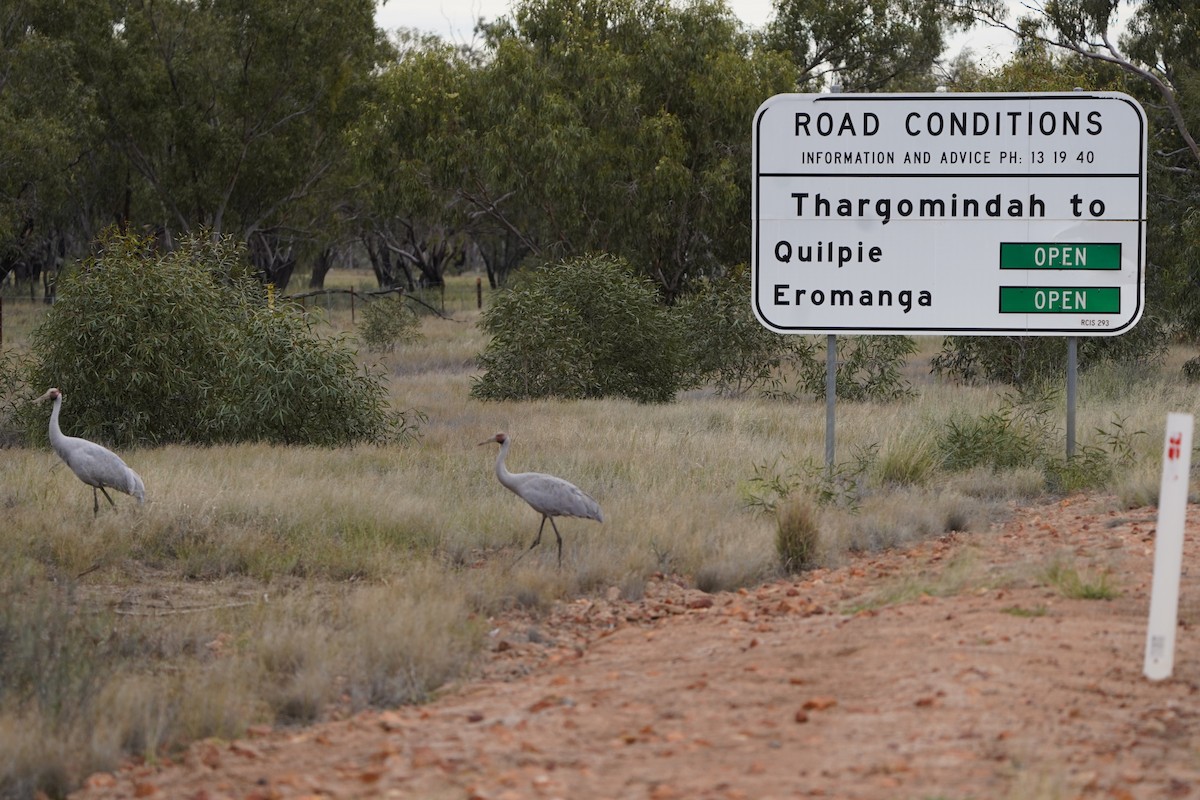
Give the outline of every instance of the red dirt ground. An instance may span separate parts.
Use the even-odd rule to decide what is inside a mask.
[[[496,620],[489,653],[477,679],[447,689],[428,705],[367,713],[302,729],[257,729],[244,741],[195,743],[175,764],[127,765],[115,774],[93,774],[74,800],[140,797],[203,798],[467,798],[481,800],[536,798],[855,798],[916,800],[1112,798],[1200,798],[1200,636],[1194,628],[1200,608],[1187,568],[1200,546],[1187,542],[1175,674],[1162,683],[1142,677],[1156,513],[1152,508],[1114,512],[1112,498],[1073,498],[1021,511],[987,532],[949,535],[902,552],[858,557],[839,569],[820,570],[750,590],[709,595],[661,577],[638,603],[609,596],[565,603],[538,617],[515,615]],[[1053,562],[1120,590],[1115,600],[1068,599],[1045,579]],[[882,604],[873,600],[888,592],[909,598]],[[1200,512],[1192,508],[1188,527],[1195,531]]]

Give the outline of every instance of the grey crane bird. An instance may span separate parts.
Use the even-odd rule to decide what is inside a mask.
[[[573,484],[555,476],[536,472],[510,473],[504,464],[513,439],[502,432],[478,445],[500,443],[500,448],[495,467],[496,476],[501,484],[520,497],[542,516],[537,536],[528,550],[522,553],[521,558],[540,543],[545,523],[549,519],[556,536],[558,549],[558,564],[561,568],[562,548],[562,539],[553,518],[560,516],[583,518],[603,522],[603,515],[596,500]]]
[[[94,506],[94,515],[99,513],[97,489],[102,492],[111,505],[116,506],[105,487],[112,488],[135,497],[140,505],[144,503],[145,493],[142,479],[117,455],[103,446],[82,438],[65,436],[58,425],[63,395],[59,389],[51,388],[36,401],[53,400],[53,408],[49,422],[49,438],[53,449],[81,481],[93,488]]]

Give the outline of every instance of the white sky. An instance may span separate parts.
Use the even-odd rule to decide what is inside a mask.
[[[385,30],[406,27],[438,34],[448,41],[467,44],[472,41],[475,20],[481,16],[489,20],[508,14],[512,4],[511,0],[386,0],[376,13],[377,23]],[[988,63],[989,55],[1000,61],[1007,57],[1012,48],[1012,36],[1006,32],[981,28],[964,36],[957,37],[950,46],[950,54],[956,53],[968,44],[978,57]],[[772,0],[727,0],[729,6],[747,25],[760,28],[769,18],[772,7]],[[1021,10],[1019,0],[1010,0],[1012,19]]]

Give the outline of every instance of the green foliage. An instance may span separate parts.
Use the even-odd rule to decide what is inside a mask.
[[[768,46],[789,54],[795,65],[798,83],[804,91],[818,91],[832,83],[840,83],[846,91],[857,92],[912,90],[932,90],[933,69],[944,48],[944,31],[968,21],[960,8],[932,0],[775,0],[775,15],[766,32]]]
[[[937,443],[944,468],[953,471],[963,471],[983,466],[998,470],[1003,470],[1035,465],[1046,454],[1049,444],[1060,440],[1054,425],[1047,417],[1050,401],[1043,396],[1030,402],[1009,394],[999,409],[978,416],[949,420]]]
[[[317,0],[296,6],[274,0],[249,0],[236,4],[171,2],[132,6],[119,10],[120,36],[113,36],[113,51],[104,62],[110,69],[94,76],[108,115],[105,145],[124,155],[135,218],[186,232],[204,224],[217,232],[268,232],[290,218],[292,228],[328,227],[337,203],[320,197],[320,189],[342,188],[347,144],[341,133],[356,120],[369,89],[372,71],[383,53],[372,15],[372,0]]]
[[[475,72],[467,86],[453,87],[470,95],[469,103],[428,93],[429,102],[461,104],[468,112],[462,119],[473,135],[461,137],[458,161],[465,166],[456,186],[487,229],[480,231],[483,252],[495,252],[515,234],[523,249],[545,259],[572,257],[591,252],[615,253],[654,281],[669,303],[686,290],[688,282],[742,260],[749,235],[749,184],[744,178],[752,143],[748,121],[764,98],[794,88],[794,68],[783,54],[755,44],[723,3],[703,2],[680,4],[657,0],[526,0],[515,4],[511,16],[488,27],[486,67]]]
[[[614,257],[595,255],[549,264],[522,276],[511,289],[501,293],[480,320],[481,327],[493,337],[478,360],[485,373],[475,381],[470,393],[480,399],[580,398],[625,397],[642,402],[669,402],[685,384],[682,329],[668,309],[660,304],[653,284],[647,279],[635,277],[626,263]]]
[[[907,336],[839,336],[836,340],[836,397],[845,401],[894,401],[908,399],[915,394],[910,382],[900,373],[908,356],[917,351],[915,340]],[[785,388],[782,381],[766,392],[767,396],[791,400],[799,396],[822,398],[826,395],[826,363],[824,358],[818,360],[815,347],[810,345],[809,349],[793,359],[799,373],[798,381],[794,389]]]
[[[0,72],[4,77],[0,84],[0,172],[0,257],[29,257],[30,244],[41,243],[57,225],[64,224],[78,206],[78,183],[84,172],[82,162],[95,126],[94,100],[71,66],[73,45],[61,38],[41,3],[11,3],[0,14]]]
[[[770,513],[779,514],[780,503],[798,496],[806,496],[819,506],[832,506],[857,511],[865,491],[870,468],[877,455],[878,445],[872,445],[865,448],[856,448],[850,461],[826,465],[810,458],[794,466],[781,468],[778,463],[755,465],[753,474],[744,490],[747,506]]]
[[[687,357],[698,382],[712,381],[721,394],[737,396],[757,387],[765,396],[792,400],[798,395],[820,398],[825,396],[826,369],[824,359],[818,359],[816,340],[811,337],[778,334],[759,323],[750,306],[749,273],[738,267],[722,278],[706,281],[679,303],[677,310],[688,330]],[[892,401],[910,398],[915,392],[900,372],[908,356],[916,351],[915,339],[905,336],[851,336],[837,338],[837,398],[847,401]],[[793,371],[800,375],[795,389],[786,388],[786,374]]]
[[[358,326],[358,334],[372,352],[393,351],[397,342],[407,342],[419,338],[419,320],[415,313],[405,304],[403,297],[398,295],[394,298],[384,296],[365,304],[361,313],[361,321]]]
[[[1134,431],[1126,430],[1126,420],[1115,415],[1108,428],[1098,428],[1094,431],[1098,444],[1078,446],[1075,454],[1072,458],[1058,457],[1048,458],[1046,464],[1047,486],[1049,491],[1063,494],[1090,489],[1104,485],[1118,474],[1129,472],[1137,463],[1138,456],[1135,447],[1136,440],[1148,434],[1141,430]]]
[[[950,420],[936,440],[943,468],[953,471],[963,471],[983,467],[998,471],[1029,467],[1037,468],[1042,474],[1047,492],[1068,493],[1101,486],[1111,479],[1118,469],[1127,469],[1137,460],[1133,442],[1145,432],[1125,430],[1124,420],[1115,417],[1111,429],[1097,429],[1095,433],[1100,444],[1079,446],[1074,456],[1065,458],[1065,439],[1049,417],[1056,407],[1055,398],[1051,393],[1025,395],[1008,395],[1000,408],[975,417]]]
[[[778,382],[780,367],[814,361],[812,340],[802,336],[781,335],[766,328],[755,318],[750,306],[750,275],[745,269],[736,269],[724,277],[704,282],[676,305],[676,313],[681,316],[688,332],[685,345],[687,362],[695,373],[697,382],[712,382],[721,395],[740,396],[753,389],[763,389]]]
[[[944,338],[942,350],[931,359],[931,372],[968,384],[983,382],[1004,383],[1020,389],[1032,388],[1065,375],[1067,358],[1067,341],[1059,337],[970,337],[954,336]],[[1133,329],[1117,337],[1079,337],[1077,341],[1077,367],[1080,372],[1104,364],[1150,365],[1160,363],[1167,352],[1168,340],[1166,329],[1156,316],[1145,316]]]
[[[1051,377],[1065,372],[1066,345],[1063,339],[1046,337],[968,337],[953,336],[944,338],[942,350],[931,359],[931,372],[968,384],[979,382],[994,382],[1005,383],[1019,388],[1045,381]]]
[[[907,399],[915,395],[911,385],[900,372],[908,357],[917,351],[915,340],[907,336],[845,336],[837,338],[837,351],[836,392],[839,399],[853,401],[893,401]],[[824,397],[826,380],[826,364],[813,361],[804,365],[800,384],[805,394],[816,397]]]
[[[110,232],[99,244],[96,253],[60,282],[57,302],[33,335],[35,357],[27,381],[37,392],[56,385],[65,392],[63,426],[69,433],[115,445],[182,443],[207,444],[257,440],[330,446],[412,434],[408,419],[386,407],[386,390],[378,376],[363,373],[342,338],[317,338],[303,312],[287,304],[268,308],[263,287],[245,275],[244,252],[227,239],[197,236],[182,240],[173,252],[158,252],[147,239]],[[46,408],[23,409],[26,426],[45,436]]]

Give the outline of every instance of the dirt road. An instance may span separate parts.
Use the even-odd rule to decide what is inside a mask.
[[[539,619],[518,615],[498,620],[482,675],[422,707],[369,713],[300,730],[258,730],[244,741],[196,743],[175,765],[128,765],[118,773],[93,775],[76,800],[134,797],[207,798],[392,797],[515,800],[522,798],[895,798],[907,800],[1114,798],[1200,798],[1200,618],[1200,583],[1185,574],[1199,551],[1193,537],[1186,547],[1176,668],[1173,678],[1154,684],[1141,676],[1156,510],[1113,511],[1111,498],[1075,499],[1023,511],[988,532],[953,534],[903,552],[860,557],[837,570],[821,570],[747,591],[708,595],[662,577],[635,603],[603,597],[563,604]],[[1118,595],[1112,599],[1071,599],[1061,590],[1072,578]],[[1189,510],[1189,531],[1200,519]]]

